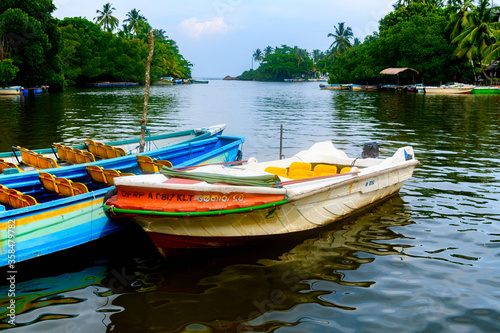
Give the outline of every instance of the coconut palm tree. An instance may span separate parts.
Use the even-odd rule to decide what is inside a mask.
[[[458,11],[450,16],[449,22],[445,30],[450,33],[450,37],[453,41],[463,30],[463,25],[465,22],[464,18],[466,13],[470,11],[474,6],[469,0],[465,0],[462,5],[458,10]]]
[[[253,63],[254,61],[258,61],[259,62],[263,60],[263,57],[262,52],[259,48],[255,50],[252,56],[252,70],[253,68]]]
[[[116,28],[118,27],[119,21],[116,17],[112,16],[112,12],[117,9],[111,6],[113,5],[110,3],[105,3],[107,4],[103,5],[103,10],[96,10],[96,14],[100,14],[94,18],[96,24],[97,24],[106,31],[111,32]]]
[[[293,49],[293,54],[295,54],[297,58],[298,66],[300,66],[302,62],[308,58],[309,56],[307,50],[299,48],[300,47],[295,46]]]
[[[122,22],[128,23],[127,24],[128,30],[136,36],[140,33],[143,28],[147,23],[147,22],[146,18],[142,15],[139,14],[141,10],[133,9],[125,15],[128,17]]]
[[[346,51],[351,45],[350,40],[353,36],[351,27],[345,28],[345,22],[338,23],[338,27],[334,27],[335,29],[335,33],[328,33],[327,37],[334,37],[335,41],[331,44],[330,49],[337,48],[338,53],[342,53]]]
[[[457,44],[454,54],[460,57],[466,56],[474,66],[474,61],[477,61],[479,68],[487,80],[489,78],[485,71],[491,60],[494,59],[496,54],[494,45],[497,44],[497,37],[500,26],[500,22],[493,22],[493,15],[494,11],[498,10],[498,7],[492,7],[488,8],[489,4],[489,0],[480,0],[478,6],[473,6],[471,11],[465,12],[462,21],[463,31],[451,41]]]
[[[156,41],[162,41],[167,39],[169,37],[167,36],[166,35],[166,31],[162,29],[153,29],[153,33]]]
[[[271,46],[267,46],[264,50],[264,58],[273,53],[273,48]]]

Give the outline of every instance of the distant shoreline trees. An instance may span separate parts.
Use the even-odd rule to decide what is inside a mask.
[[[96,10],[95,23],[84,18],[76,17],[59,20],[50,16],[55,9],[52,0],[12,0],[0,2],[0,86],[18,85],[31,86],[49,84],[52,91],[60,91],[66,85],[75,85],[98,81],[128,81],[143,82],[147,56],[149,48],[147,38],[148,30],[154,30],[155,39],[155,51],[151,69],[151,79],[156,80],[164,76],[183,78],[190,78],[192,64],[181,55],[176,42],[168,38],[162,29],[153,29],[137,9],[131,9],[124,21],[123,29],[114,34],[120,22],[112,15],[115,9],[111,3],[106,3],[101,10]]]
[[[298,76],[309,76],[316,72],[329,73],[329,83],[380,83],[389,78],[380,75],[380,71],[389,67],[412,67],[420,72],[419,80],[427,84],[436,84],[452,81],[475,82],[478,75],[490,80],[487,70],[500,56],[500,7],[491,7],[489,0],[477,0],[475,5],[469,0],[398,0],[394,5],[394,10],[380,20],[378,31],[366,37],[363,42],[354,37],[351,28],[341,21],[327,37],[333,37],[334,41],[326,52],[315,50],[310,54],[304,49],[300,57],[290,49],[288,53],[296,57],[295,62],[300,63],[299,59],[311,59],[312,67],[301,68],[291,65],[290,59],[286,58],[277,59],[266,52],[258,69],[244,72],[239,78],[246,80],[281,80]]]

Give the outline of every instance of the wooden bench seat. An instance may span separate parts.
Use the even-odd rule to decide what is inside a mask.
[[[35,198],[29,195],[24,194],[21,192],[14,189],[10,189],[0,184],[0,203],[4,205],[8,205],[15,209],[22,208],[38,204]]]

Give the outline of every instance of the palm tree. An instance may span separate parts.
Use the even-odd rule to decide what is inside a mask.
[[[264,57],[266,57],[271,54],[272,54],[273,50],[274,49],[270,46],[267,46],[264,50]]]
[[[340,22],[339,24],[338,22],[338,27],[334,27],[335,29],[335,33],[328,33],[327,37],[334,37],[335,41],[331,44],[330,49],[336,48],[339,53],[342,53],[346,51],[351,45],[350,40],[353,36],[352,30],[351,27],[344,28],[345,22]]]
[[[473,10],[465,12],[462,21],[463,31],[451,41],[457,44],[454,54],[460,57],[466,56],[472,64],[476,61],[485,78],[490,79],[486,73],[485,69],[498,53],[495,52],[495,44],[497,44],[497,36],[500,26],[500,22],[493,22],[493,12],[499,9],[496,7],[492,7],[488,8],[489,4],[489,0],[480,0],[478,6],[472,6]]]
[[[313,60],[314,64],[316,64],[321,60],[325,58],[325,54],[321,51],[318,49],[314,49],[312,53]]]
[[[123,21],[127,23],[128,30],[136,36],[140,33],[142,29],[147,23],[146,21],[147,21],[145,17],[139,14],[140,10],[133,9],[125,15],[128,17]]]
[[[255,50],[252,56],[252,60],[253,59],[252,63],[252,67],[253,69],[253,61],[257,61],[259,61],[259,62],[263,60],[263,57],[262,52],[259,48]]]
[[[166,31],[162,29],[153,29],[153,33],[156,41],[162,41],[167,39],[169,37],[167,36],[166,35]]]
[[[307,50],[299,48],[296,45],[293,49],[293,54],[295,54],[297,58],[298,64],[299,67],[303,61],[309,57]]]
[[[462,31],[462,27],[465,22],[464,19],[465,14],[470,11],[473,7],[472,3],[468,0],[465,0],[462,5],[458,10],[458,11],[450,16],[449,22],[445,30],[450,32],[450,37],[452,40],[456,38]]]
[[[103,10],[96,10],[96,13],[100,15],[94,18],[96,24],[98,24],[102,29],[104,26],[104,30],[111,32],[117,27],[118,27],[119,21],[117,18],[111,15],[114,10],[116,10],[112,5],[111,3],[105,3],[107,4],[103,5]]]

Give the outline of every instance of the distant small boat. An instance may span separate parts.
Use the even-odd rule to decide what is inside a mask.
[[[365,88],[367,90],[373,91],[380,90],[381,88],[381,86],[379,85],[366,85]]]
[[[350,87],[351,90],[355,91],[359,91],[366,90],[366,86],[364,85],[362,85],[352,84]]]
[[[468,94],[476,87],[473,85],[458,83],[449,83],[439,86],[421,86],[417,87],[419,93],[422,89],[424,93],[429,94],[437,94],[441,95],[456,94]]]
[[[339,84],[320,84],[319,86],[321,90],[342,90],[342,86]]]
[[[204,80],[190,79],[189,82],[193,84],[208,84],[209,82],[208,80]]]
[[[19,86],[12,86],[10,87],[0,87],[0,95],[19,95],[23,93],[23,87]]]
[[[496,86],[483,86],[481,87],[476,87],[469,93],[472,95],[500,95],[500,87]]]
[[[319,87],[323,90],[349,90],[351,85],[352,84],[320,84]]]
[[[130,86],[137,86],[140,84],[137,82],[95,82],[97,83],[92,83],[88,84],[88,86],[97,87],[111,87]]]

